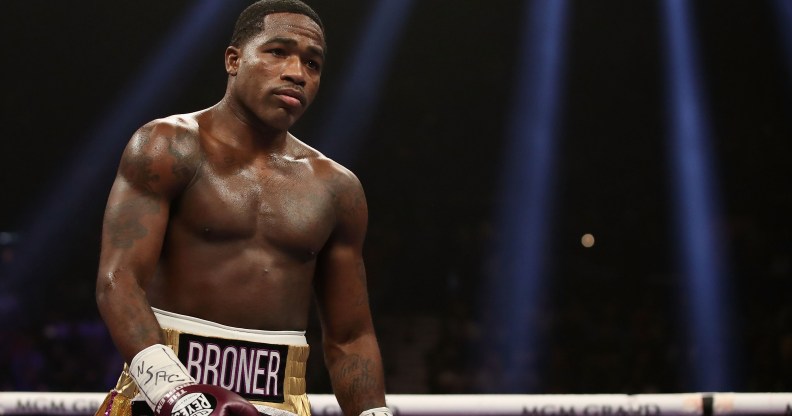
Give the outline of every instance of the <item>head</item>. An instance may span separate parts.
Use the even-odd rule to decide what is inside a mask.
[[[226,97],[236,108],[255,121],[280,130],[286,130],[299,118],[313,100],[318,91],[325,52],[324,28],[319,17],[309,6],[297,0],[261,0],[246,8],[238,18],[230,44],[226,51],[225,62],[229,78]]]
[[[250,39],[262,31],[264,27],[264,16],[275,13],[288,13],[301,14],[307,16],[317,24],[323,33],[324,27],[319,16],[311,7],[299,0],[259,0],[246,8],[239,16],[235,25],[230,44],[231,46],[240,47]]]

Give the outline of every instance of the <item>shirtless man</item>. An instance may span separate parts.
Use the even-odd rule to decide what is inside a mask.
[[[386,414],[382,365],[369,307],[362,250],[367,224],[367,206],[360,182],[347,170],[287,132],[317,95],[326,50],[323,25],[313,9],[296,0],[262,0],[247,8],[239,17],[224,57],[228,80],[224,98],[210,109],[151,121],[136,132],[125,149],[106,207],[96,293],[99,310],[119,351],[128,367],[98,413],[103,414],[200,414],[202,403],[229,414],[245,414],[253,405],[264,414],[309,414],[304,377],[308,348],[304,338],[312,297],[317,301],[323,337],[322,346],[333,390],[345,415]]]

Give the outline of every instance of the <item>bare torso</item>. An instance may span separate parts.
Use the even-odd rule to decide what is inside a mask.
[[[158,371],[150,391],[175,387],[170,383],[161,386],[160,373],[171,382],[173,362],[167,356],[166,339],[151,306],[236,327],[269,330],[303,330],[313,303],[321,326],[322,351],[336,397],[345,415],[385,406],[383,370],[368,300],[366,271],[362,254],[369,213],[361,184],[352,173],[287,133],[316,97],[326,50],[323,28],[312,12],[269,12],[270,4],[258,3],[242,13],[242,25],[223,55],[228,80],[223,98],[214,107],[196,113],[155,120],[136,130],[123,152],[105,210],[96,291],[97,306],[123,359],[128,363],[153,355]],[[299,5],[275,6],[287,10]]]
[[[334,228],[336,182],[339,166],[290,135],[282,154],[251,151],[214,135],[206,112],[178,118],[172,152],[183,164],[174,166],[191,179],[171,200],[168,224],[158,270],[148,285],[147,292],[151,306],[238,327],[277,330],[303,330],[307,324],[317,258]]]

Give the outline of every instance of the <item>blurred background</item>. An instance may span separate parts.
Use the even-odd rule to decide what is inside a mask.
[[[367,191],[370,216],[366,255],[372,306],[385,362],[389,393],[633,393],[701,391],[792,391],[792,141],[792,1],[576,0],[311,0],[325,24],[329,52],[317,101],[291,132],[355,171]],[[0,42],[4,59],[0,157],[0,390],[108,391],[122,366],[96,310],[94,291],[103,210],[120,154],[134,129],[153,118],[210,107],[222,97],[226,80],[222,58],[237,14],[249,3],[237,0],[103,2],[82,0],[65,2],[7,0],[0,3]],[[319,330],[315,320],[307,333],[314,346],[308,380],[309,393],[331,392],[318,347]]]

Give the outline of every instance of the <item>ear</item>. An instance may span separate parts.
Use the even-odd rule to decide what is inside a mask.
[[[241,50],[234,46],[228,46],[225,52],[225,64],[226,70],[228,74],[233,76],[237,74],[240,58],[241,60]]]

